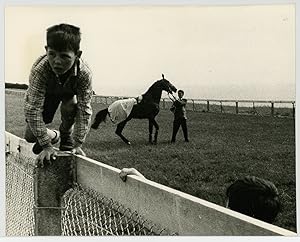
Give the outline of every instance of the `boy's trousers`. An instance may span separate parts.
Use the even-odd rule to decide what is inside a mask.
[[[182,128],[185,140],[188,141],[188,135],[186,119],[184,118],[177,118],[179,119],[174,119],[173,126],[172,140],[171,141],[175,142],[177,133],[181,125]]]
[[[54,96],[46,96],[44,103],[42,115],[43,115],[43,121],[47,124],[51,123],[53,120],[56,111],[60,103],[61,103],[60,109],[61,113],[61,123],[59,128],[60,134],[61,132],[61,137],[66,137],[71,135],[73,130],[73,126],[75,122],[75,118],[77,111],[77,99],[75,95],[74,94],[73,98],[66,100],[61,100],[58,98]],[[37,140],[30,128],[28,124],[26,125],[25,134],[25,140],[27,140],[27,142],[31,142],[33,143],[37,141]]]

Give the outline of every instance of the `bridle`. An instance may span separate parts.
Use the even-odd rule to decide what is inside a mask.
[[[168,96],[171,101],[174,102],[177,100],[175,96],[174,96],[170,87],[169,86]],[[163,73],[162,75],[162,79],[165,80],[164,75]],[[172,97],[170,97],[171,94]]]
[[[174,102],[177,100],[176,97],[173,94],[171,90],[168,92],[168,96],[171,101]],[[170,96],[170,95],[172,95]],[[172,97],[171,97],[172,96]]]

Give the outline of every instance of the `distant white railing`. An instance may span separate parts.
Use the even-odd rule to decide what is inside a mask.
[[[251,114],[265,116],[265,115],[278,116],[295,117],[295,101],[280,101],[252,100],[229,100],[207,99],[187,99],[187,104],[186,108],[190,111],[211,112],[229,113],[242,114]],[[94,95],[93,98],[93,102],[108,105],[115,101],[119,99],[125,99],[130,97],[120,96],[104,96]],[[172,106],[172,101],[168,98],[161,98],[161,109],[168,109]]]
[[[255,115],[268,116],[295,117],[295,107],[296,103],[295,101],[273,100],[249,100],[209,99],[191,99],[187,98],[187,110],[191,111],[208,112],[228,113],[241,114],[250,114]],[[94,95],[92,101],[94,103],[99,103],[103,104],[108,105],[115,101],[119,99],[125,99],[130,97],[124,96],[110,96]],[[161,109],[168,109],[172,106],[172,101],[167,98],[161,98]],[[20,96],[24,96],[24,90],[6,89],[5,90],[6,93]]]

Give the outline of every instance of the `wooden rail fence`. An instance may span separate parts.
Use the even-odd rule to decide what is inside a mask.
[[[233,109],[232,113],[239,114],[243,113],[254,114],[259,114],[258,110],[262,107],[266,110],[267,108],[270,111],[264,111],[263,115],[280,116],[290,116],[295,117],[295,109],[296,101],[269,100],[231,100],[209,99],[187,99],[187,109],[191,111],[213,112],[217,112],[226,113],[226,109]],[[110,96],[94,95],[92,102],[96,103],[100,103],[108,105],[115,101],[119,99],[125,99],[131,97],[121,96]],[[161,109],[168,109],[172,106],[172,101],[167,98],[161,98]],[[20,96],[24,96],[25,90],[4,89],[6,94],[11,94]],[[284,109],[279,105],[284,105],[285,108],[291,110],[291,113],[285,113],[284,115],[276,114],[275,110]],[[245,106],[247,106],[247,111],[245,111]]]
[[[229,100],[207,99],[187,99],[187,109],[191,111],[213,112],[212,107],[214,106],[215,110],[216,110],[215,106],[219,106],[219,112],[225,113],[226,108],[230,107],[234,107],[234,113],[237,114],[244,113],[240,111],[246,108],[242,105],[247,106],[248,113],[254,114],[258,114],[258,109],[262,107],[269,109],[269,113],[265,113],[265,115],[278,116],[274,111],[280,109],[279,105],[284,105],[286,108],[291,110],[291,116],[295,118],[295,101],[278,101],[272,100],[268,101],[264,100]],[[93,98],[93,102],[98,103],[102,103],[108,105],[115,101],[119,99],[125,99],[130,97],[118,96],[96,96],[96,94]],[[161,98],[161,109],[168,109],[172,106],[172,101],[167,98]]]

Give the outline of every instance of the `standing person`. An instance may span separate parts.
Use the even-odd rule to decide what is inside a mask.
[[[186,107],[187,100],[183,98],[184,94],[184,92],[183,90],[179,90],[178,93],[178,99],[173,102],[173,106],[171,107],[171,111],[174,113],[173,130],[171,142],[174,143],[175,143],[177,133],[181,125],[183,131],[184,137],[186,142],[189,142],[188,136],[187,125],[187,121],[186,123],[187,118],[186,111],[185,107]]]
[[[27,142],[34,143],[33,152],[38,155],[37,162],[43,166],[44,159],[49,160],[56,157],[56,152],[52,145],[60,141],[59,149],[63,151],[70,151],[77,154],[85,155],[81,147],[84,142],[89,129],[92,111],[91,104],[92,92],[92,74],[86,63],[82,61],[81,56],[80,44],[81,38],[80,28],[67,24],[59,24],[48,28],[46,36],[47,38],[46,53],[37,59],[32,68],[29,79],[29,86],[25,98],[25,104],[24,109],[26,121],[25,138]],[[56,111],[61,102],[61,123],[58,131],[48,129],[45,125],[52,122]],[[74,129],[74,140],[72,135]]]

